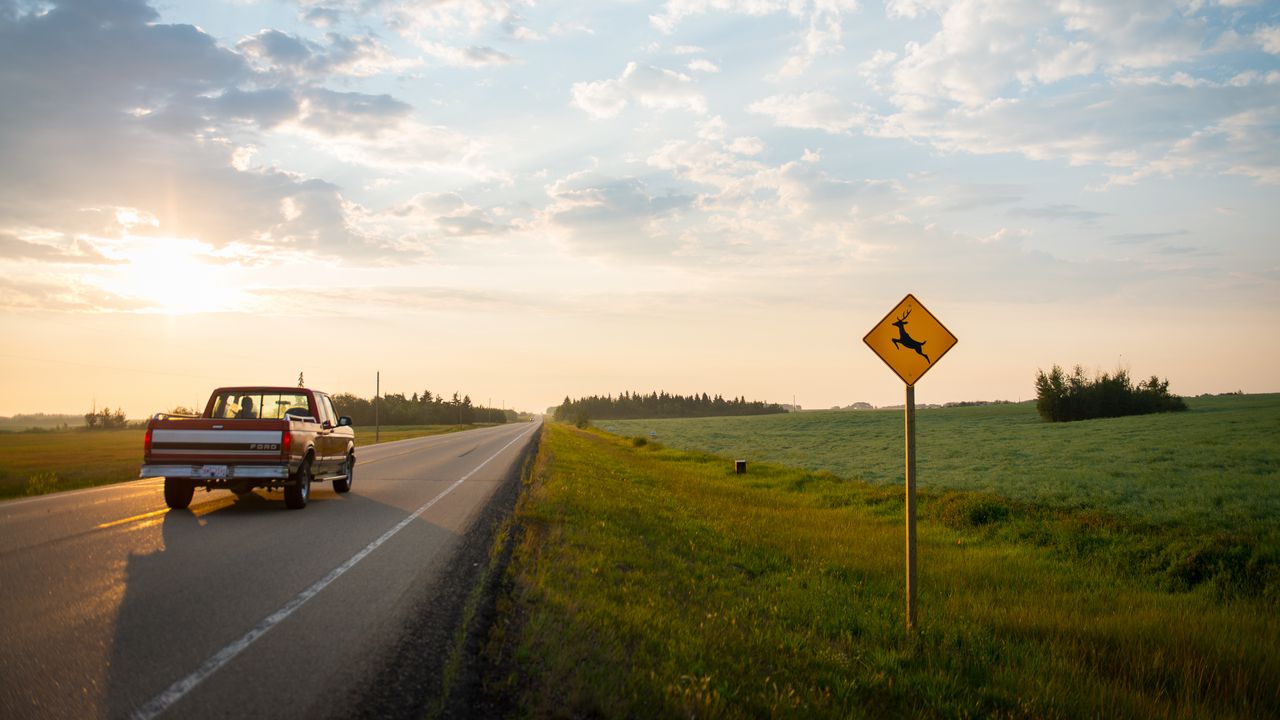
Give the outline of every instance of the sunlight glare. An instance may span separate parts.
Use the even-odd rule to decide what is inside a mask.
[[[127,262],[103,285],[110,291],[146,302],[152,311],[174,315],[235,310],[240,306],[240,288],[234,277],[235,266],[219,265],[211,247],[196,240],[169,238],[134,238],[124,250],[123,257]]]

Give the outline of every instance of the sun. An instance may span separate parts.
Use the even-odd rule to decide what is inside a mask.
[[[144,311],[176,315],[236,310],[242,303],[242,286],[237,278],[235,265],[220,263],[207,244],[191,239],[147,237],[129,239],[120,254],[123,264],[116,266],[104,285],[104,289],[145,304]]]

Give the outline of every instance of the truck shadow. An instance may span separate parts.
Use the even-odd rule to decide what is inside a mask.
[[[329,489],[314,488],[308,506],[299,512],[286,509],[282,494],[259,491],[237,497],[224,491],[198,496],[189,510],[168,510],[159,522],[133,531],[155,533],[153,542],[137,543],[148,551],[130,553],[119,577],[125,588],[114,623],[106,679],[104,717],[128,718],[249,631],[406,517],[406,510],[354,493],[340,495]],[[258,716],[301,717],[337,698],[300,697],[289,707],[272,687],[256,697],[272,698],[271,705],[252,708],[256,679],[241,689],[228,676],[235,667],[224,667],[203,684],[217,687],[219,708],[205,708],[212,715],[237,716],[241,707]],[[460,536],[420,517],[396,534],[396,542],[417,542],[428,548],[447,547]],[[315,644],[289,652],[316,652],[356,631],[348,627],[326,627],[338,619],[322,619],[314,628]],[[420,569],[408,568],[409,582],[419,577]],[[331,674],[322,666],[311,668],[315,675]],[[322,602],[325,590],[308,602]],[[305,605],[291,620],[305,614]]]

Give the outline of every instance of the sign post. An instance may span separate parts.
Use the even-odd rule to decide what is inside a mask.
[[[864,341],[905,383],[905,418],[906,550],[906,626],[909,633],[915,628],[917,619],[916,528],[916,479],[915,406],[914,384],[944,355],[956,344],[957,340],[913,295],[909,294],[864,337]]]

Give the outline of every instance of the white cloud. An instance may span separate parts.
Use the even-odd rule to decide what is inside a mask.
[[[430,42],[422,42],[421,46],[425,52],[449,65],[461,67],[480,67],[511,64],[517,62],[516,58],[506,53],[487,46],[473,46],[462,48],[449,46],[442,43]]]
[[[1048,85],[1101,70],[1113,75],[1129,71],[1159,68],[1203,54],[1203,29],[1197,21],[1156,0],[1143,0],[1135,7],[1091,0],[1052,5],[1033,0],[1019,0],[997,4],[968,0],[952,3],[914,3],[902,12],[912,16],[927,9],[938,14],[942,27],[925,43],[909,43],[893,74],[898,105],[922,106],[944,100],[974,107],[1014,93],[1021,86]]]
[[[684,18],[716,11],[761,16],[787,10],[789,6],[788,0],[666,0],[660,13],[649,17],[654,26],[666,33],[671,33]]]
[[[1269,54],[1280,54],[1280,26],[1273,25],[1262,27],[1257,29],[1254,36],[1260,47]]]
[[[882,82],[887,71],[897,59],[897,53],[885,50],[877,50],[870,58],[857,66],[858,73],[865,79],[870,87],[880,91]]]
[[[304,78],[314,80],[324,80],[335,75],[355,77],[370,77],[386,73],[400,73],[421,65],[421,59],[399,57],[374,36],[347,36],[332,32],[326,34],[324,45],[273,29],[264,29],[237,42],[236,49],[260,72],[277,74],[286,79]]]
[[[688,69],[695,72],[716,73],[720,72],[720,68],[716,65],[708,60],[699,58],[692,61],[687,65]]]
[[[1170,176],[1181,174],[1220,173],[1245,176],[1267,185],[1280,185],[1280,105],[1263,110],[1250,110],[1232,115],[1176,141],[1165,155],[1140,165],[1130,173],[1113,175],[1110,181],[1114,184],[1129,184],[1150,176]]]
[[[541,226],[576,253],[591,256],[623,257],[656,260],[670,256],[679,249],[681,242],[677,229],[683,213],[693,207],[694,197],[673,192],[652,193],[644,181],[635,178],[602,176],[593,170],[573,174],[555,182],[545,189],[552,202],[540,213]]]
[[[424,165],[475,170],[475,143],[461,135],[415,122],[410,106],[389,96],[327,90],[308,85],[306,77],[322,68],[358,75],[354,68],[374,45],[355,43],[353,53],[339,53],[344,41],[332,35],[323,47],[283,34],[258,33],[241,46],[246,56],[219,46],[214,39],[193,26],[164,24],[147,5],[132,4],[53,5],[45,15],[16,15],[0,23],[0,66],[25,68],[21,73],[0,73],[0,96],[24,98],[24,102],[0,104],[0,155],[0,217],[5,227],[37,227],[65,238],[169,237],[199,240],[214,248],[244,247],[248,253],[296,252],[367,260],[395,248],[358,225],[363,209],[345,197],[335,184],[274,166],[252,167],[252,154],[269,134],[296,134],[349,161],[395,167]]]
[[[753,156],[762,153],[764,149],[764,144],[759,138],[751,137],[738,137],[728,144],[727,149],[731,152],[741,155]]]
[[[664,33],[672,34],[684,18],[717,12],[758,16],[770,15],[784,12],[803,23],[800,41],[792,50],[772,79],[781,80],[799,75],[806,71],[817,57],[842,51],[843,17],[858,10],[857,0],[667,0],[659,13],[650,16],[651,23]]]
[[[776,126],[805,129],[817,129],[832,133],[845,133],[866,123],[868,118],[868,109],[850,104],[828,93],[815,92],[796,95],[775,95],[748,105],[748,111],[772,117]]]
[[[378,214],[375,221],[396,228],[395,233],[401,237],[410,236],[420,239],[433,240],[441,238],[477,238],[503,235],[513,230],[513,225],[500,217],[500,209],[494,208],[486,209],[470,204],[457,193],[428,193],[419,194]]]
[[[682,110],[704,115],[707,110],[705,98],[697,89],[689,76],[670,70],[630,62],[618,78],[601,81],[575,83],[571,88],[572,105],[597,118],[614,117],[633,101],[645,108],[659,111]]]
[[[1111,170],[1111,182],[1132,182],[1143,177],[1193,171],[1196,163],[1180,161],[1191,153],[1206,159],[1205,168],[1226,168],[1261,180],[1270,176],[1271,154],[1263,152],[1251,162],[1231,163],[1205,156],[1204,138],[1212,137],[1227,145],[1244,141],[1233,134],[1214,131],[1226,117],[1277,107],[1276,98],[1249,89],[1269,82],[1270,75],[1253,69],[1236,73],[1229,81],[1220,79],[1221,68],[1199,63],[1210,54],[1239,51],[1234,18],[1201,17],[1202,6],[1173,7],[1153,0],[1122,6],[1096,0],[1049,4],[1028,0],[990,3],[967,0],[951,2],[926,0],[890,4],[889,15],[908,18],[936,14],[940,28],[924,41],[908,43],[898,60],[881,51],[858,68],[873,89],[883,91],[894,110],[869,119],[865,131],[874,136],[906,138],[945,150],[984,154],[1014,152],[1036,160],[1064,160],[1072,165],[1101,165]],[[1265,30],[1244,30],[1262,44],[1267,36]],[[1199,128],[1197,142],[1188,137],[1188,128]]]

